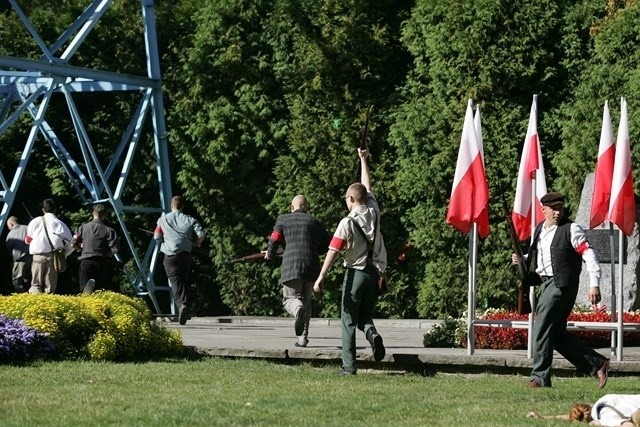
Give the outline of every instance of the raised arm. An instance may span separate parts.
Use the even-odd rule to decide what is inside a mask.
[[[358,154],[360,159],[361,165],[361,171],[360,182],[364,185],[368,192],[372,191],[371,187],[371,183],[369,170],[368,165],[368,156],[369,154],[367,149],[358,148]]]

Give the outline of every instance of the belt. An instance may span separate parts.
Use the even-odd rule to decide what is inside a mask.
[[[540,276],[543,283],[545,282],[553,279],[553,276]]]

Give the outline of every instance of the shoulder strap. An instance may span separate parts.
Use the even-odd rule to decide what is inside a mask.
[[[347,215],[347,219],[351,222],[356,226],[356,229],[359,233],[367,242],[368,246],[372,246],[374,242],[369,241],[369,240],[359,223],[352,217]],[[375,233],[374,235],[374,241],[375,239]]]
[[[45,218],[43,214],[42,219],[46,236],[52,252],[56,249],[55,248],[53,245],[49,236],[47,226]]]
[[[621,419],[622,420],[630,420],[630,416],[628,416],[624,414],[618,409],[611,405],[606,403],[599,403],[596,410],[597,415],[599,421],[600,417],[600,413],[605,407],[611,410],[617,414]]]
[[[348,220],[354,224],[356,229],[359,233],[367,242],[368,249],[367,252],[367,262],[372,264],[376,232],[375,227],[374,228],[374,237],[373,242],[370,242],[362,228],[358,222],[354,218],[347,216]]]

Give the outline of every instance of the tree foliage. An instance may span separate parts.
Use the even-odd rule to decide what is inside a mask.
[[[420,316],[439,316],[455,313],[466,305],[468,239],[444,223],[454,173],[466,100],[471,97],[482,109],[485,161],[491,197],[490,212],[492,233],[481,245],[478,285],[480,299],[506,306],[515,304],[515,278],[508,261],[510,249],[501,208],[512,205],[515,179],[533,93],[539,96],[539,127],[545,158],[551,158],[562,144],[556,134],[545,130],[547,112],[552,111],[569,92],[566,84],[567,68],[563,65],[564,41],[568,37],[564,20],[573,2],[551,1],[531,2],[485,1],[460,1],[447,3],[426,0],[418,1],[403,31],[402,40],[413,55],[414,65],[402,90],[403,99],[394,115],[390,141],[397,149],[397,188],[407,209],[402,219],[423,266],[419,287],[418,307]],[[553,170],[548,170],[547,179],[552,182]]]
[[[566,192],[575,203],[579,199],[585,177],[594,170],[597,157],[604,101],[608,99],[612,118],[613,131],[615,136],[620,115],[620,98],[625,96],[628,100],[629,128],[631,145],[632,165],[637,164],[640,159],[640,150],[633,142],[640,139],[640,113],[635,106],[635,100],[640,98],[640,49],[636,43],[640,38],[640,28],[637,24],[640,13],[640,4],[636,2],[629,2],[629,6],[609,9],[607,17],[592,27],[595,43],[592,55],[587,59],[572,98],[564,102],[558,113],[558,120],[564,145],[552,162],[559,172],[558,186]]]
[[[353,2],[254,1],[239,3],[222,1],[202,6],[195,14],[193,44],[180,59],[180,73],[186,84],[177,89],[175,108],[170,118],[180,144],[173,147],[179,153],[181,169],[176,178],[184,190],[206,216],[208,231],[217,250],[216,269],[224,300],[236,312],[246,314],[271,314],[280,313],[278,275],[272,264],[224,265],[223,259],[263,248],[277,215],[287,211],[291,198],[297,194],[305,194],[311,202],[311,212],[332,229],[345,212],[341,194],[353,179],[358,132],[366,106],[373,103],[382,116],[397,83],[397,62],[403,58],[397,37],[400,19],[384,20],[398,6],[389,1],[369,6]],[[320,307],[335,315],[339,292],[329,291],[324,294]],[[373,131],[372,148],[376,154],[382,151]],[[339,286],[338,274],[331,279],[335,287]],[[383,123],[374,125],[382,136]]]
[[[512,206],[518,166],[533,94],[538,94],[538,125],[549,189],[566,192],[572,208],[577,205],[585,176],[594,166],[603,100],[610,99],[614,121],[619,113],[615,106],[622,95],[629,99],[631,141],[637,137],[640,114],[633,107],[639,91],[639,7],[637,1],[501,0],[433,0],[360,2],[353,0],[214,0],[206,2],[183,0],[157,3],[158,36],[160,41],[174,191],[185,195],[190,211],[202,221],[215,254],[214,260],[196,259],[193,270],[198,314],[278,315],[282,314],[278,263],[227,264],[226,259],[262,250],[277,216],[287,211],[291,197],[302,192],[311,201],[311,212],[332,231],[346,211],[341,195],[355,178],[356,148],[367,108],[374,106],[369,136],[373,185],[383,210],[382,227],[389,256],[391,292],[380,301],[381,317],[430,317],[459,316],[466,307],[469,239],[444,222],[452,182],[467,98],[481,107],[487,177],[489,182],[491,235],[479,243],[478,305],[512,309],[516,303],[515,272],[509,263],[510,249],[501,208]],[[138,4],[117,0],[73,64],[144,75],[144,47],[139,43],[140,27],[127,24],[139,11]],[[87,127],[103,156],[108,156],[135,102],[122,95],[105,111],[103,98],[78,99],[79,107],[87,119]],[[74,219],[84,214],[53,156],[39,144],[30,160],[48,174],[49,188],[42,186],[37,173],[28,175],[20,192],[42,196],[52,193],[63,199]],[[84,8],[84,0],[67,1],[62,9],[56,1],[19,2],[49,43]],[[38,57],[38,50],[4,8],[0,10],[0,54]],[[335,267],[329,276],[326,291],[314,301],[314,314],[322,316],[338,315],[342,269]],[[18,125],[0,136],[6,155],[0,162],[3,172],[18,160],[23,132]],[[71,134],[72,127],[61,102],[54,100],[52,121],[62,134]],[[144,189],[153,185],[154,175],[143,167],[133,179]],[[147,196],[143,190],[129,196],[143,203]],[[640,160],[640,152],[632,145],[633,161]]]

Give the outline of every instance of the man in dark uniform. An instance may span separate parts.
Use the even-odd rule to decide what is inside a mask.
[[[76,232],[71,242],[74,247],[81,250],[79,269],[79,288],[82,293],[91,293],[96,289],[113,290],[110,282],[112,277],[111,268],[114,254],[118,252],[119,242],[116,231],[104,223],[106,214],[105,205],[98,204],[93,207],[92,216],[92,221],[82,225]]]
[[[308,343],[309,324],[311,316],[311,297],[313,293],[314,281],[320,271],[319,256],[327,251],[330,236],[323,224],[308,213],[308,203],[304,195],[296,195],[291,202],[291,213],[280,216],[277,220],[269,239],[268,249],[265,255],[266,259],[274,258],[277,245],[285,245],[281,270],[281,281],[283,285],[283,303],[285,310],[295,318],[295,333],[299,340],[294,344],[299,347],[306,347]]]
[[[542,281],[532,333],[533,343],[533,368],[528,386],[533,388],[542,387],[551,387],[551,368],[554,348],[580,371],[597,378],[601,389],[607,383],[609,360],[592,349],[584,347],[578,337],[566,331],[567,320],[574,306],[579,286],[579,279],[583,260],[590,278],[589,298],[592,304],[598,304],[601,299],[599,287],[600,267],[595,253],[588,242],[584,228],[564,216],[564,196],[556,192],[549,192],[540,199],[545,220],[539,223],[535,229],[526,261],[530,269],[540,276]],[[514,263],[519,262],[514,253],[511,258]]]

